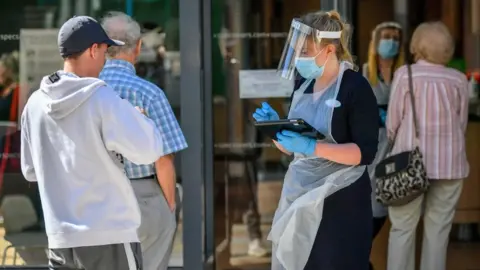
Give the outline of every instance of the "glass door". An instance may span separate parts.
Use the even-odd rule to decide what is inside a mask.
[[[216,269],[235,269],[247,267],[255,267],[259,269],[270,269],[270,244],[266,239],[279,198],[283,179],[289,160],[276,149],[271,141],[255,130],[252,114],[262,101],[267,101],[282,115],[286,115],[287,99],[293,89],[293,83],[282,81],[275,73],[292,18],[307,12],[320,9],[320,1],[270,0],[257,1],[251,0],[211,0],[211,10],[212,53],[211,58],[212,68],[211,77],[214,153],[213,184],[214,228],[214,238]]]

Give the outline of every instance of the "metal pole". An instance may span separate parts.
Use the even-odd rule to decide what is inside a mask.
[[[408,17],[409,11],[409,0],[394,0],[394,17],[395,21],[399,23],[403,28],[403,43],[405,43],[401,45],[406,47],[405,51],[406,53],[406,60],[409,64],[412,60],[409,53],[408,45],[410,41],[410,37],[409,16]]]
[[[474,36],[474,45],[473,47],[475,51],[474,53],[475,55],[475,61],[472,66],[476,69],[480,68],[480,0],[475,0],[477,1],[472,0],[471,3],[471,26],[472,30],[471,31]]]
[[[409,31],[408,26],[409,28],[408,17],[408,11],[409,9],[408,0],[394,0],[394,17],[395,21],[396,21],[402,25],[404,34],[405,34],[405,38],[409,36]],[[408,40],[404,39],[404,43]]]
[[[87,12],[87,4],[86,0],[76,0],[75,3],[75,14],[76,16],[83,15],[88,15]]]
[[[353,1],[347,0],[334,0],[334,5],[336,10],[345,18],[347,22],[352,23],[353,21],[353,16],[352,12],[353,10],[352,5],[353,7]]]
[[[125,5],[125,13],[130,16],[133,16],[133,12],[134,0],[126,0]]]
[[[204,168],[205,175],[204,182],[205,193],[204,197],[205,205],[205,259],[206,263],[214,264],[215,248],[215,215],[214,192],[214,176],[213,165],[214,161],[213,132],[213,96],[212,89],[213,85],[212,80],[212,56],[213,46],[218,46],[217,43],[212,44],[212,0],[203,0],[203,23],[202,27],[203,45],[203,66],[204,70],[203,75],[204,98],[203,102],[204,106]],[[209,261],[210,257],[213,259]]]
[[[90,16],[94,17],[101,8],[102,0],[91,0],[90,7]]]
[[[337,0],[320,0],[320,6],[321,10],[326,11],[332,10],[336,9],[337,4],[338,6]]]
[[[65,21],[67,21],[71,15],[71,4],[70,0],[61,0],[60,5],[60,10],[57,24],[59,28]]]
[[[181,70],[180,82],[181,126],[189,146],[180,153],[182,165],[181,169],[184,191],[183,214],[183,261],[185,270],[200,270],[204,268],[204,222],[203,218],[204,208],[204,185],[205,181],[204,140],[204,111],[203,96],[204,90],[203,85],[204,71],[202,67],[202,0],[179,0],[179,27],[181,62],[180,66]]]

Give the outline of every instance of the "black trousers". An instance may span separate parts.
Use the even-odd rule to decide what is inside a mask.
[[[369,258],[372,241],[372,218],[371,195],[371,187],[370,180],[366,172],[361,178],[351,185],[333,194],[325,199],[322,221],[317,232],[316,238],[306,265],[304,270],[368,270],[369,266]]]

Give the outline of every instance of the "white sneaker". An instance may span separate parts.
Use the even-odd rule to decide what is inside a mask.
[[[267,255],[268,253],[268,252],[263,245],[260,239],[254,239],[249,243],[248,250],[248,254],[249,256],[258,257],[263,257]]]
[[[180,205],[183,201],[183,187],[180,185],[182,184],[176,183],[176,189],[179,199]]]
[[[176,206],[175,215],[177,223],[178,223],[180,218],[183,204],[183,188],[180,183],[176,183],[176,193],[175,200]]]

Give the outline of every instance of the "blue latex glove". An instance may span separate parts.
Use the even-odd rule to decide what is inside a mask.
[[[262,107],[257,109],[256,110],[253,114],[253,118],[257,121],[258,121],[279,120],[279,116],[277,112],[266,102],[262,102]]]
[[[383,109],[379,108],[379,113],[381,120],[382,124],[385,125],[387,114],[387,112]]]
[[[299,134],[299,133],[287,130],[280,131],[276,134],[278,141],[283,147],[286,150],[290,152],[301,153],[309,156],[313,155],[316,147],[316,140],[312,138]]]

